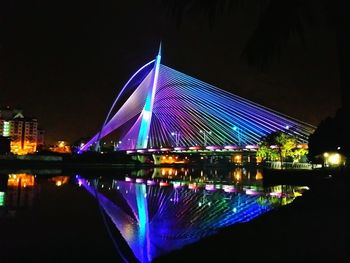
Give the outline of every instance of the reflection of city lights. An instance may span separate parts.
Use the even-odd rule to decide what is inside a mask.
[[[237,171],[236,169],[234,172],[234,178],[238,181],[240,181],[242,177],[241,171],[239,170]]]
[[[135,182],[136,180],[136,183],[142,183],[145,181],[141,178],[136,178]]]
[[[280,197],[281,196],[281,192],[271,192],[270,195],[273,196]]]
[[[259,171],[257,171],[256,176],[256,180],[262,180],[263,178],[263,176],[261,172]]]
[[[162,187],[165,186],[169,186],[169,183],[167,182],[161,181],[163,182],[161,182],[158,184]]]
[[[5,194],[4,192],[0,192],[0,206],[4,206]]]
[[[248,195],[257,195],[258,193],[257,192],[250,189],[246,189],[245,193]]]
[[[213,184],[206,184],[205,187],[206,190],[211,191],[215,190],[215,185]]]
[[[225,192],[234,192],[235,190],[234,186],[232,185],[223,185],[223,187],[222,187]]]
[[[147,185],[154,185],[157,183],[155,181],[151,180],[147,180]]]
[[[181,183],[179,182],[173,182],[173,187],[176,188],[180,187],[181,185]]]

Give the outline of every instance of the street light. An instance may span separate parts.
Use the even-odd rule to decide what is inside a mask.
[[[180,132],[176,132],[178,131],[174,132],[171,132],[171,135],[175,137],[175,145],[178,146],[179,146],[180,136],[181,135]]]
[[[207,143],[208,133],[209,135],[213,133],[211,131],[201,130],[200,129],[200,133],[204,134],[203,135],[203,143],[205,147]]]

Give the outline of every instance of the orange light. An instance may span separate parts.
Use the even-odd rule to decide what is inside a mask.
[[[54,182],[57,187],[58,185],[58,187],[63,185],[64,184],[68,183],[69,179],[69,176],[55,176],[57,177],[53,177],[49,180],[53,182]]]
[[[23,173],[24,174],[9,174],[7,183],[8,187],[19,187],[23,188],[28,187],[33,187],[35,183],[33,174],[31,175]]]
[[[259,171],[257,171],[256,176],[256,180],[262,180],[263,178],[263,176],[261,172]]]

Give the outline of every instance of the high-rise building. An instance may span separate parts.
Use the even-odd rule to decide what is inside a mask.
[[[35,152],[37,147],[38,133],[38,123],[36,118],[32,118],[24,117],[22,110],[16,109],[12,109],[9,107],[4,108],[0,108],[0,135],[6,137],[11,137],[11,151],[12,153],[21,155]]]

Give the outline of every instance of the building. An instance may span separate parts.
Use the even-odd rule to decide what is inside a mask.
[[[11,151],[12,153],[21,155],[35,152],[37,148],[38,134],[38,123],[36,118],[24,117],[22,110],[18,109],[13,109],[9,107],[4,108],[0,108],[0,135],[6,137],[10,137],[11,141]]]

